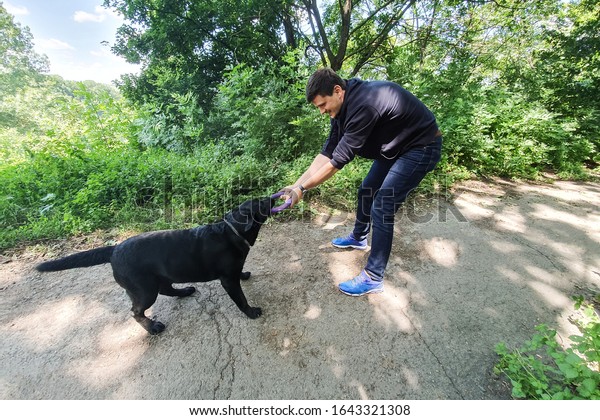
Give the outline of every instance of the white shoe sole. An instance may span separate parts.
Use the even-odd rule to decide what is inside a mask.
[[[344,246],[338,245],[332,243],[332,247],[333,246],[340,249],[344,249],[351,248],[359,250],[364,250],[368,248],[368,245],[364,246],[360,246],[348,245]]]
[[[377,289],[375,289],[361,293],[352,293],[344,291],[338,288],[340,291],[341,292],[346,295],[356,297],[363,296],[367,294],[372,294],[381,293],[385,290],[383,288]]]

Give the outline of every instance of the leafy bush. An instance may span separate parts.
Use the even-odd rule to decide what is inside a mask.
[[[319,151],[329,126],[328,121],[320,116],[314,107],[305,102],[305,84],[309,76],[309,69],[301,65],[296,53],[290,53],[285,57],[286,65],[280,66],[268,60],[253,68],[243,64],[230,69],[221,85],[206,124],[207,135],[216,141],[220,142],[234,154],[245,154],[261,159],[273,159],[289,162],[306,153],[316,155]]]
[[[36,239],[74,234],[117,225],[145,224],[149,227],[162,227],[211,221],[245,198],[259,194],[266,194],[279,176],[278,170],[254,159],[230,158],[207,150],[191,156],[178,155],[159,149],[140,151],[133,149],[123,149],[113,153],[96,152],[81,156],[75,155],[56,157],[44,154],[35,154],[31,160],[14,165],[0,168],[0,247],[8,246],[15,238]]]
[[[495,374],[506,374],[512,385],[512,394],[514,398],[533,399],[600,399],[600,319],[591,304],[582,304],[581,297],[575,307],[583,309],[583,320],[577,323],[582,334],[569,337],[574,343],[572,347],[563,349],[556,339],[557,332],[543,324],[536,327],[537,333],[519,349],[510,349],[502,342],[495,347],[500,359],[495,368]]]
[[[168,150],[181,153],[190,152],[193,148],[202,146],[204,126],[204,113],[198,102],[198,97],[190,93],[180,95],[172,93],[172,102],[157,106],[153,104],[146,104],[142,106],[135,124],[139,130],[137,139],[141,146],[146,148],[153,147],[159,147]]]

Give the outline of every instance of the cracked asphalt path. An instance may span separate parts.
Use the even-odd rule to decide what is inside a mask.
[[[355,275],[365,264],[367,252],[334,250],[328,241],[352,228],[352,214],[323,215],[312,221],[284,221],[277,217],[264,227],[245,264],[253,277],[242,285],[250,304],[263,308],[263,317],[251,321],[238,310],[217,282],[198,284],[196,294],[187,298],[160,297],[150,312],[168,326],[163,334],[151,338],[129,315],[129,299],[112,278],[109,265],[40,275],[31,269],[42,258],[35,248],[3,256],[0,266],[0,359],[0,399],[147,399],[208,400],[373,399],[510,399],[510,387],[491,373],[497,359],[493,347],[501,341],[518,346],[533,335],[536,324],[545,323],[558,329],[564,339],[576,330],[567,320],[573,309],[569,296],[600,290],[600,185],[557,181],[552,184],[469,181],[458,186],[452,202],[434,199],[415,200],[397,215],[397,233],[383,293],[357,298],[341,295],[335,285]],[[63,254],[100,245],[87,243],[58,251]]]

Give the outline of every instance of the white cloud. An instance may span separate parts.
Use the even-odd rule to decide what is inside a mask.
[[[115,57],[108,48],[102,48],[104,49],[92,50],[90,51],[90,55],[94,57],[105,58],[111,58],[111,59]]]
[[[64,51],[48,50],[47,53],[51,63],[50,68],[50,73],[59,75],[65,79],[79,81],[88,80],[92,80],[103,83],[110,84],[114,79],[119,79],[120,75],[127,73],[133,73],[138,74],[140,70],[140,66],[127,63],[123,58],[113,55],[108,47],[103,47],[92,50],[88,50],[79,54],[74,53],[70,51]]]
[[[50,39],[41,39],[36,41],[36,45],[45,50],[75,50],[75,48],[66,42],[56,39],[52,38]]]
[[[122,16],[116,11],[112,9],[105,8],[102,6],[95,6],[95,11],[97,14],[101,14],[112,17],[118,20],[122,20]]]
[[[139,73],[139,66],[132,65],[127,63],[122,59],[115,57],[97,57],[94,61],[86,63],[79,61],[73,61],[68,59],[62,60],[55,60],[51,66],[51,73],[59,74],[64,78],[68,80],[74,80],[79,81],[88,80],[92,80],[103,83],[110,84],[114,79],[119,79],[120,75],[127,73]]]
[[[110,48],[102,43],[106,41],[109,45],[114,41],[114,34],[119,24],[123,22],[123,18],[115,11],[98,6],[84,9],[64,16],[71,22],[63,22],[64,27],[58,28],[56,23],[51,22],[59,18],[52,15],[48,16],[50,27],[43,35],[35,33],[35,24],[33,30],[35,37],[34,41],[36,51],[47,56],[50,63],[50,69],[49,74],[56,74],[68,80],[93,80],[104,83],[109,83],[126,73],[139,73],[140,66],[127,63],[124,59],[111,53]],[[6,0],[0,0],[3,5],[14,14],[17,9],[23,16],[28,10],[23,7],[13,6],[23,0],[10,0],[12,4],[7,3]],[[41,2],[46,0],[35,0]]]
[[[91,52],[90,50],[90,55],[94,56],[95,57],[106,57],[107,55],[104,51],[100,50],[92,50]]]
[[[14,16],[20,16],[29,15],[29,10],[24,6],[22,6],[14,5],[6,1],[4,1],[4,6],[8,13],[13,15]]]
[[[94,13],[90,13],[85,11],[76,11],[73,16],[73,21],[80,23],[91,22],[100,23],[104,21],[107,17],[111,17],[121,21],[122,17],[116,12],[110,9],[107,9],[101,6],[95,6]]]
[[[79,23],[90,22],[95,22],[97,23],[102,22],[105,20],[106,16],[105,14],[94,14],[82,11],[76,11],[73,17],[74,21],[75,21]]]

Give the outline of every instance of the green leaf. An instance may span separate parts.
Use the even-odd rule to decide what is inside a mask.
[[[569,349],[570,351],[565,360],[566,362],[572,366],[578,366],[584,363],[582,359],[578,356],[572,352],[573,351]]]
[[[587,390],[591,393],[598,390],[599,385],[598,381],[595,380],[591,378],[590,378],[583,380],[580,386],[581,387]]]
[[[563,373],[567,379],[573,379],[577,377],[578,375],[578,371],[571,366],[567,364],[561,364],[560,363],[559,368]]]

